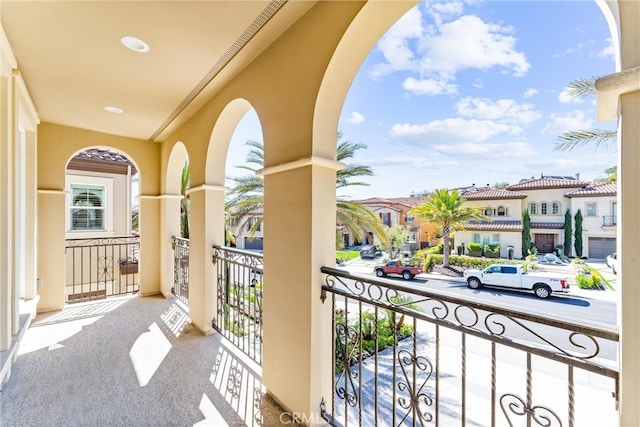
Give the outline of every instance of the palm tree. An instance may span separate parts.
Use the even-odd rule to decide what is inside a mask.
[[[190,200],[185,192],[190,188],[190,166],[188,157],[185,161],[181,175],[181,193],[182,197],[181,202],[181,236],[186,239],[190,238],[189,237],[189,212]]]
[[[593,129],[589,130],[567,131],[557,137],[557,141],[554,148],[555,151],[570,151],[576,148],[591,144],[595,144],[595,148],[603,148],[608,149],[614,147],[617,139],[617,131]],[[591,77],[593,78],[577,80],[569,84],[568,88],[568,92],[570,96],[581,98],[595,94],[595,83],[598,77]]]
[[[413,207],[410,212],[417,217],[422,218],[433,223],[441,229],[444,241],[443,260],[443,267],[449,267],[449,242],[451,232],[457,230],[464,230],[463,223],[470,220],[479,219],[487,219],[483,213],[484,208],[479,206],[463,206],[465,200],[456,189],[451,190],[443,189],[438,189],[429,196],[425,203]]]
[[[247,164],[237,167],[249,171],[249,174],[238,177],[229,178],[233,183],[225,209],[230,213],[232,220],[239,230],[247,226],[250,220],[249,236],[253,236],[262,222],[262,217],[255,214],[263,212],[264,196],[264,179],[255,172],[264,167],[264,147],[261,142],[250,140],[245,143],[252,148],[247,155]],[[369,229],[382,243],[386,244],[387,238],[384,227],[379,218],[372,212],[361,204],[356,202],[338,198],[336,202],[337,217],[336,221],[356,236],[367,235]],[[356,179],[374,174],[369,166],[356,164],[348,164],[345,168],[336,172],[336,188],[358,185],[369,185]],[[366,148],[364,144],[347,141],[340,141],[342,133],[338,132],[338,143],[336,159],[342,162],[353,157],[358,150]]]

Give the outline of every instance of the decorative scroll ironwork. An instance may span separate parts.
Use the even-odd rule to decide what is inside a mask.
[[[213,256],[212,261],[216,268],[217,288],[217,311],[216,316],[212,321],[212,326],[247,355],[260,364],[262,359],[262,308],[263,286],[263,262],[261,254],[229,247],[213,246]]]
[[[358,404],[357,387],[354,382],[358,377],[358,371],[351,367],[358,364],[358,351],[360,337],[357,331],[352,327],[347,325],[346,320],[345,322],[336,324],[336,367],[341,368],[338,376],[335,382],[335,390],[338,397],[346,400],[350,406],[354,407]]]
[[[416,355],[405,350],[398,351],[398,360],[404,378],[397,382],[398,391],[409,393],[409,398],[402,397],[398,397],[398,403],[400,407],[407,410],[406,414],[402,419],[399,424],[403,424],[409,416],[416,414],[421,423],[433,421],[433,415],[429,412],[427,412],[427,408],[432,406],[434,400],[424,391],[425,387],[433,372],[433,367],[430,361],[425,357]],[[423,373],[424,379],[419,385],[418,383],[417,372]]]
[[[172,246],[174,253],[174,285],[171,290],[175,297],[188,305],[189,299],[189,240],[184,238],[172,237]]]
[[[560,418],[555,412],[548,408],[541,406],[528,407],[524,401],[519,397],[513,394],[508,393],[503,395],[500,399],[500,404],[503,412],[510,426],[514,426],[512,419],[513,416],[525,416],[529,421],[533,421],[538,425],[543,427],[562,426],[562,422]]]
[[[72,239],[67,239],[65,249],[67,270],[65,291],[67,303],[72,303],[105,298],[109,296],[120,295],[139,291],[138,275],[139,241],[139,236],[114,236],[116,237]]]
[[[332,302],[332,310],[343,314],[332,316],[335,342],[332,403],[322,403],[322,417],[332,425],[349,424],[372,425],[409,425],[442,424],[442,417],[460,416],[454,422],[469,423],[471,411],[467,411],[469,390],[476,389],[476,379],[468,386],[467,379],[490,372],[491,380],[485,383],[492,390],[486,401],[492,424],[503,415],[511,426],[517,417],[527,417],[527,422],[545,427],[571,425],[578,418],[576,402],[579,396],[591,394],[591,390],[578,392],[574,379],[574,370],[602,377],[604,396],[617,392],[619,377],[614,358],[619,336],[615,329],[588,326],[437,293],[424,288],[410,287],[395,281],[355,275],[332,267],[321,267],[325,274],[321,297]],[[413,345],[396,341],[393,345],[394,356],[379,351],[375,357],[364,353],[363,318],[372,313],[385,315],[392,321],[399,318],[413,319]],[[551,365],[566,375],[566,400],[560,399],[561,410],[530,404],[536,397],[531,386],[534,377],[547,375]],[[439,383],[453,375],[460,390],[457,398],[438,396]],[[496,393],[506,385],[500,381],[507,381],[509,388],[519,381],[526,381],[527,395],[526,401],[512,393]],[[442,350],[443,345],[464,368],[453,371]],[[460,346],[441,340],[444,333],[459,336]],[[548,368],[538,371],[532,369],[534,356]],[[554,384],[552,391],[536,386],[535,393],[561,393]],[[431,332],[436,339],[429,341],[428,333],[416,334],[417,328]],[[514,369],[526,373],[526,378],[509,375]],[[486,364],[480,375],[477,370],[480,363]],[[448,365],[446,374],[437,371]],[[582,387],[593,387],[591,380]],[[484,348],[487,354],[475,354]],[[583,413],[581,417],[589,419],[590,415]]]

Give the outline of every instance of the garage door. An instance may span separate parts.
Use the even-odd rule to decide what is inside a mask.
[[[261,237],[256,237],[252,239],[245,237],[245,244],[244,248],[246,249],[255,250],[263,250],[263,238]]]
[[[616,238],[589,237],[588,241],[589,245],[589,252],[588,257],[598,259],[605,259],[607,255],[609,255],[616,252]]]

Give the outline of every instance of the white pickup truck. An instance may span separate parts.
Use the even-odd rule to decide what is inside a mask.
[[[529,273],[524,271],[522,265],[512,264],[494,264],[482,270],[478,269],[467,269],[464,273],[464,277],[469,288],[474,289],[478,289],[483,286],[492,286],[511,289],[522,290],[532,290],[538,298],[547,298],[554,292],[569,293],[569,285],[567,277],[563,277],[549,273]]]

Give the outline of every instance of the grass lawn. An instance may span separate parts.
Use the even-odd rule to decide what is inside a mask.
[[[356,258],[358,258],[360,255],[359,251],[352,250],[350,251],[336,251],[336,255],[335,256],[337,260],[346,261]]]

